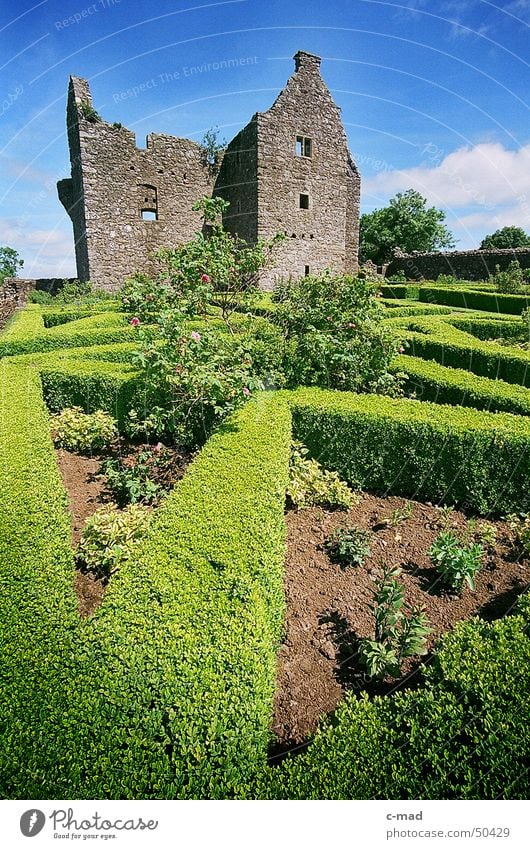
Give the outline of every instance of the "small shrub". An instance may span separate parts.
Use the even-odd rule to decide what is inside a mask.
[[[332,559],[346,566],[352,565],[357,566],[361,566],[370,555],[371,551],[369,542],[370,534],[363,530],[352,527],[344,529],[337,529],[329,538],[325,544],[325,548]]]
[[[465,536],[467,541],[474,541],[484,546],[485,548],[494,549],[497,542],[497,528],[492,523],[486,522],[479,522],[473,519],[468,522]]]
[[[413,505],[411,502],[407,502],[403,508],[397,508],[392,511],[389,517],[383,517],[380,522],[393,528],[412,517],[413,511]]]
[[[272,298],[278,305],[271,318],[283,329],[286,341],[285,370],[290,386],[313,385],[334,389],[383,394],[398,394],[401,386],[399,379],[389,371],[390,364],[401,347],[393,331],[381,324],[386,312],[378,300],[380,286],[378,280],[371,275],[354,277],[324,272],[317,276],[309,276],[296,280],[280,281]]]
[[[149,513],[147,509],[138,505],[131,505],[123,511],[117,510],[115,505],[111,504],[100,508],[88,520],[82,533],[77,550],[77,561],[87,569],[94,572],[99,576],[109,578],[132,552],[135,543],[146,534],[149,523]]]
[[[84,119],[91,123],[96,123],[102,121],[102,119],[98,112],[90,105],[88,101],[83,100],[79,104],[79,110],[81,114]]]
[[[59,414],[52,417],[52,434],[54,443],[59,447],[72,451],[82,452],[107,448],[117,436],[116,426],[113,417],[101,410],[87,415],[80,407],[73,407],[62,410]]]
[[[508,523],[510,528],[515,534],[517,542],[518,542],[526,555],[530,555],[530,514],[523,514],[519,515],[513,514],[508,517]]]
[[[441,532],[429,550],[430,557],[440,574],[443,587],[457,592],[461,592],[464,582],[468,584],[471,590],[475,589],[474,577],[481,567],[484,554],[484,550],[482,546],[476,543],[464,546],[452,532]]]
[[[322,468],[318,462],[307,457],[308,450],[302,443],[294,442],[292,447],[287,494],[297,508],[303,508],[317,505],[348,508],[352,506],[356,497],[346,483],[342,481],[336,473]]]
[[[404,285],[407,283],[407,278],[405,273],[403,269],[400,269],[399,271],[385,278],[385,283],[389,282],[390,283],[394,283]]]
[[[495,273],[490,279],[498,292],[504,294],[517,294],[524,291],[525,280],[519,263],[516,259],[509,263],[507,270],[500,271],[500,266],[496,264]]]
[[[161,452],[156,449],[139,452],[135,464],[129,465],[119,458],[108,459],[103,462],[99,472],[105,476],[107,484],[120,506],[139,503],[150,504],[157,502],[164,491],[162,486],[153,479]]]
[[[400,567],[384,564],[382,577],[377,581],[373,598],[374,602],[371,607],[375,620],[375,634],[373,640],[366,638],[361,641],[360,652],[360,660],[370,677],[381,678],[388,674],[394,677],[399,675],[403,660],[408,657],[425,654],[426,650],[426,638],[430,631],[424,608],[408,605],[404,599],[404,589],[397,579],[401,573]]]

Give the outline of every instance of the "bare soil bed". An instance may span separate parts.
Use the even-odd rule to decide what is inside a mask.
[[[348,511],[329,512],[319,508],[288,512],[286,516],[288,540],[285,576],[287,611],[283,644],[280,648],[273,728],[276,741],[270,752],[272,762],[282,757],[285,752],[303,745],[315,731],[320,717],[335,710],[347,691],[387,694],[404,687],[417,687],[421,682],[421,663],[428,663],[430,655],[410,659],[404,664],[400,680],[388,678],[376,683],[368,681],[358,662],[358,644],[361,637],[373,637],[373,615],[369,608],[382,561],[401,566],[406,601],[416,605],[424,605],[431,630],[428,647],[430,652],[438,638],[461,620],[476,616],[491,620],[508,614],[516,599],[530,585],[530,561],[517,556],[512,533],[505,522],[496,522],[497,544],[487,550],[484,565],[476,577],[476,591],[471,591],[466,584],[461,596],[440,592],[438,577],[428,555],[429,548],[442,529],[462,532],[466,526],[466,516],[456,511],[445,517],[435,506],[413,502],[412,516],[393,527],[381,522],[397,509],[402,509],[407,503],[404,498],[363,495],[361,502]],[[371,554],[362,566],[345,568],[331,561],[324,547],[325,540],[335,528],[353,526],[371,531]]]
[[[62,449],[56,449],[56,456],[60,474],[69,499],[72,531],[72,542],[74,546],[78,543],[87,519],[94,514],[99,507],[113,501],[112,493],[107,489],[104,478],[98,474],[103,458],[98,455],[86,456]],[[85,617],[94,613],[101,603],[106,589],[106,583],[91,573],[78,568],[76,571],[75,586],[80,616]],[[170,471],[165,480],[159,482],[171,487],[183,476],[190,461],[190,456],[175,451]],[[133,464],[138,454],[148,446],[142,445],[134,445],[123,442],[119,452],[121,459],[128,464]]]

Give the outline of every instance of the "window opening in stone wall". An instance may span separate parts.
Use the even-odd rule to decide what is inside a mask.
[[[312,155],[312,139],[307,137],[301,136],[297,136],[296,141],[296,152],[297,156],[306,158],[310,158]]]
[[[305,275],[306,277],[310,275],[310,267],[311,266],[307,265],[305,267]]]
[[[310,199],[308,194],[300,194],[299,203],[300,209],[309,210],[310,206]]]
[[[138,205],[140,217],[145,221],[154,221],[158,220],[158,195],[156,187],[149,184],[138,184]]]

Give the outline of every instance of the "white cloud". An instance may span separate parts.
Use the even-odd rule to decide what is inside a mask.
[[[434,144],[426,145],[421,152],[425,164],[416,167],[384,172],[362,182],[364,197],[387,198],[399,191],[414,188],[426,197],[429,202],[448,209],[479,206],[491,213],[499,206],[504,204],[519,205],[530,202],[530,144],[515,150],[506,149],[499,143],[484,143],[471,147],[463,147],[447,155]]]
[[[26,221],[14,219],[0,219],[0,244],[15,248],[25,263],[19,274],[29,278],[37,277],[75,277],[75,266],[73,234],[58,228],[48,229],[30,229]]]

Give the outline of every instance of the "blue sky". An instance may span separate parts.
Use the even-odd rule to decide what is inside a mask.
[[[200,140],[207,129],[218,125],[222,137],[231,138],[257,110],[267,109],[294,69],[292,55],[300,48],[323,56],[322,73],[341,109],[352,152],[362,173],[362,211],[382,206],[397,192],[413,186],[447,213],[447,222],[461,248],[476,247],[485,234],[511,223],[530,231],[530,127],[528,99],[530,88],[530,0],[491,2],[484,0],[387,0],[208,0],[163,0],[153,3],[137,0],[4,0],[0,13],[0,245],[14,246],[25,260],[25,276],[74,276],[75,268],[71,224],[57,198],[55,181],[70,174],[65,124],[66,93],[69,74],[89,78],[96,108],[109,122],[118,121],[135,131],[142,146],[147,132],[164,132]]]

